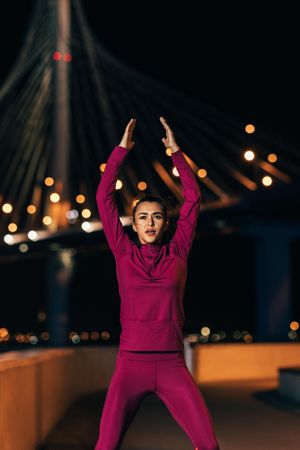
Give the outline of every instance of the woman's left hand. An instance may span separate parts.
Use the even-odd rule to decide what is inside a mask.
[[[160,119],[160,120],[166,131],[166,137],[164,138],[162,138],[162,143],[163,142],[166,148],[171,148],[172,152],[174,153],[180,149],[180,148],[176,142],[173,131],[172,131],[165,118],[161,116]]]
[[[135,144],[135,143],[132,138],[133,132],[136,124],[136,120],[135,118],[131,118],[126,127],[124,133],[120,142],[119,146],[121,146],[128,149],[129,150],[131,150]]]

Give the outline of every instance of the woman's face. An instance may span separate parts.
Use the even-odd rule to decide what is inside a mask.
[[[137,232],[139,240],[141,244],[147,244],[156,242],[160,242],[164,232],[168,227],[168,220],[164,216],[163,211],[161,205],[157,202],[152,202],[144,201],[139,204],[136,209],[135,214],[134,221],[132,225],[133,230]]]

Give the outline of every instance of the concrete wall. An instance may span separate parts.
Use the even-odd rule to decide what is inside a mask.
[[[43,440],[47,434],[61,417],[71,403],[83,394],[107,388],[114,368],[117,351],[116,347],[103,347],[95,348],[82,347],[74,349],[70,348],[61,349],[33,350],[3,353],[0,357],[0,450],[34,450],[37,444]]]
[[[63,415],[72,402],[82,395],[107,388],[114,369],[118,349],[117,345],[105,347],[84,347],[20,351],[0,354],[0,450],[34,450]],[[300,359],[300,343],[264,344],[223,344],[202,344],[195,346],[185,354],[189,359],[188,366],[196,381],[200,383],[259,378],[278,378],[278,368],[299,365]]]
[[[193,347],[193,368],[192,372],[195,379],[198,383],[203,382],[212,382],[247,379],[278,378],[278,368],[300,365],[300,343],[288,342],[286,343],[253,343],[249,344],[243,343],[200,344]]]

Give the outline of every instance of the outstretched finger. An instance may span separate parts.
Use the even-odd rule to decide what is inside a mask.
[[[126,128],[126,130],[128,133],[132,133],[136,124],[136,119],[132,118],[129,122]]]
[[[127,125],[127,127],[129,127],[135,124],[136,120],[135,118],[131,118]]]
[[[161,122],[164,127],[167,131],[171,131],[171,129],[166,120],[162,115],[160,118],[160,120]]]

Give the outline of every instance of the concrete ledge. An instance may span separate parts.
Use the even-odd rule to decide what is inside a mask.
[[[114,370],[118,346],[96,347],[84,347],[53,349],[40,349],[3,353],[0,358],[0,450],[34,450],[46,437],[50,431],[62,417],[69,406],[82,395],[98,391],[107,388]],[[248,344],[205,344],[194,346],[191,352],[185,353],[189,368],[198,383],[251,379],[277,379],[279,368],[300,365],[300,343]]]
[[[0,356],[0,450],[32,450],[45,438],[48,433],[63,415],[72,402],[84,394],[107,388],[114,369],[117,347],[111,347],[95,348],[82,347],[74,349],[66,348],[62,349],[32,350],[6,353]]]
[[[278,372],[281,367],[300,365],[300,343],[288,342],[286,343],[255,343],[247,344],[243,343],[200,344],[193,347],[194,352],[193,357],[193,376],[198,383],[203,382],[228,381],[232,380],[255,379],[263,379],[278,378]]]

